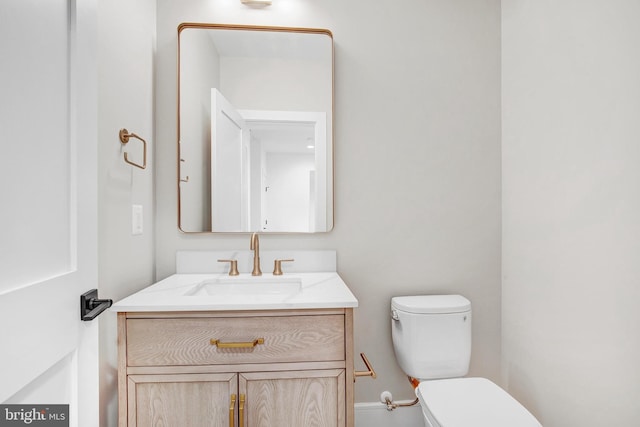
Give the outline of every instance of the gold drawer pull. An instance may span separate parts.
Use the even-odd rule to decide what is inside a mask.
[[[234,413],[236,401],[236,394],[232,394],[231,396],[231,400],[229,408],[229,427],[234,427]]]
[[[215,339],[210,339],[210,344],[218,347],[219,348],[252,348],[259,344],[264,344],[264,338],[258,338],[254,340],[247,342],[230,342],[224,343],[219,340]]]

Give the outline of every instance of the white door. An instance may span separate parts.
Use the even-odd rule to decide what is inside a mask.
[[[311,173],[314,169],[314,154],[278,152],[267,152],[265,158],[265,168],[269,183],[265,187],[264,219],[268,231],[279,232],[310,232],[310,209],[312,205],[310,196],[311,182]]]
[[[97,199],[96,152],[97,148],[96,15],[96,0],[1,0],[0,8],[0,136],[2,151],[0,155],[0,320],[0,403],[32,405],[51,404],[70,404],[70,426],[98,426],[98,321],[84,322],[80,320],[79,298],[82,293],[97,286]]]
[[[244,120],[229,101],[217,89],[211,89],[211,96],[211,152],[212,230],[218,232],[249,231],[249,185],[248,174],[249,170],[248,159],[249,153],[248,140],[249,136]]]

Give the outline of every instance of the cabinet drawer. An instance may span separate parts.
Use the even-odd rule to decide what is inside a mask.
[[[345,327],[343,315],[312,315],[306,316],[223,318],[174,318],[152,319],[128,319],[126,324],[127,342],[127,366],[214,365],[219,364],[291,362],[334,361],[345,359]],[[250,347],[242,348],[227,348],[224,344],[237,343],[253,343],[259,339],[264,340]],[[222,345],[215,345],[211,340],[218,340]]]

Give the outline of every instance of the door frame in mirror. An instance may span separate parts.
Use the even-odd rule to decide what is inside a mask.
[[[180,101],[181,90],[180,83],[181,73],[180,52],[181,46],[180,39],[182,31],[186,29],[209,29],[259,31],[325,35],[331,39],[331,111],[327,114],[330,116],[331,124],[330,134],[326,134],[329,140],[327,147],[327,160],[330,160],[330,173],[326,176],[327,185],[326,190],[331,194],[325,199],[331,206],[326,208],[326,230],[306,232],[294,231],[283,231],[267,232],[271,234],[304,234],[328,232],[333,229],[335,222],[335,152],[334,148],[335,134],[334,118],[335,114],[335,50],[332,31],[325,29],[296,27],[258,26],[250,25],[203,23],[186,22],[178,25],[177,32],[177,81],[176,120],[177,128],[176,132],[177,150],[176,156],[177,172],[177,224],[180,232],[188,234],[246,234],[252,231],[192,231],[183,229],[182,222],[182,191],[181,184],[188,182],[189,178],[182,175],[183,158],[181,160],[181,124]]]

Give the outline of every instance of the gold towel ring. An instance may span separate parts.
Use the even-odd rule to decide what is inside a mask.
[[[124,158],[125,162],[141,169],[146,169],[147,149],[147,145],[145,140],[134,133],[129,133],[127,129],[124,128],[119,131],[119,137],[122,144],[127,144],[131,136],[142,141],[143,145],[143,166],[129,160],[127,152],[124,152]]]

